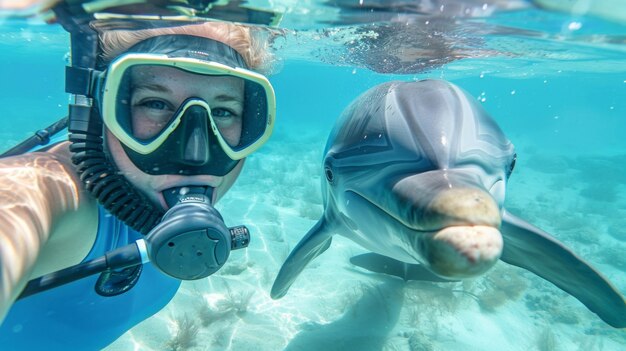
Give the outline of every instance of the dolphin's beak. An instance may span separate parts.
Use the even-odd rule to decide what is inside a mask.
[[[400,220],[408,227],[415,231],[413,245],[420,260],[435,273],[443,277],[456,279],[476,276],[483,273],[493,266],[502,253],[503,241],[499,230],[501,222],[501,213],[496,202],[480,182],[478,177],[469,172],[446,170],[437,170],[404,177],[391,185],[390,203],[384,205],[389,214]]]

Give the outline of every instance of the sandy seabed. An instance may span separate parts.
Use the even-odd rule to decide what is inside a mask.
[[[105,350],[111,351],[126,350],[390,350],[586,350],[625,350],[626,334],[606,324],[577,300],[532,273],[500,262],[483,277],[455,283],[407,282],[394,277],[369,272],[350,264],[349,258],[366,251],[343,237],[335,236],[331,247],[306,268],[284,298],[276,301],[270,298],[269,291],[282,262],[323,212],[320,190],[321,156],[326,136],[310,135],[292,139],[274,138],[263,150],[249,158],[238,183],[217,206],[229,225],[247,224],[253,236],[248,250],[232,252],[229,261],[218,273],[206,279],[183,283],[177,295],[168,306],[124,335]],[[509,210],[556,236],[608,277],[621,292],[626,293],[626,179],[621,169],[626,162],[626,156],[575,156],[547,155],[531,147],[518,149],[518,163],[509,184],[506,205]]]

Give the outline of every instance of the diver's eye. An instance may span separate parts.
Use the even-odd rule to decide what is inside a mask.
[[[157,110],[163,110],[168,109],[168,104],[161,100],[154,99],[150,100],[142,101],[140,105],[146,108]]]
[[[174,112],[173,105],[164,99],[150,97],[150,98],[141,99],[132,105],[132,116],[134,123],[142,123],[145,121],[150,123],[165,124],[172,118]]]
[[[224,108],[215,108],[211,110],[211,112],[212,116],[218,118],[229,118],[236,117],[236,114],[231,110]]]
[[[172,118],[174,113],[173,106],[166,99],[156,98],[152,96],[144,98],[139,97],[131,102],[130,120],[132,127],[132,133],[136,138],[144,140],[153,137],[163,130],[163,129]]]

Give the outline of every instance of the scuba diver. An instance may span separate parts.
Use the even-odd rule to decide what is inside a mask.
[[[264,144],[273,132],[276,105],[273,89],[264,74],[270,56],[263,39],[253,27],[226,22],[168,20],[165,15],[155,19],[89,13],[82,7],[60,3],[52,9],[57,21],[71,34],[71,65],[66,70],[66,91],[72,95],[67,122],[69,133],[51,138],[48,144],[32,152],[5,154],[0,160],[0,349],[5,350],[94,350],[106,347],[129,329],[161,310],[174,296],[182,280],[200,279],[215,273],[227,260],[231,250],[247,247],[250,239],[246,226],[227,227],[214,205],[230,189],[242,170],[245,158]]]

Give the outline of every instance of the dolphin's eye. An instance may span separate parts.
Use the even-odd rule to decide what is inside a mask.
[[[326,178],[329,183],[332,183],[334,179],[334,175],[332,169],[328,166],[326,166],[324,171]]]
[[[517,156],[516,152],[514,155],[508,171],[507,178],[511,175],[514,169],[516,162]]]

